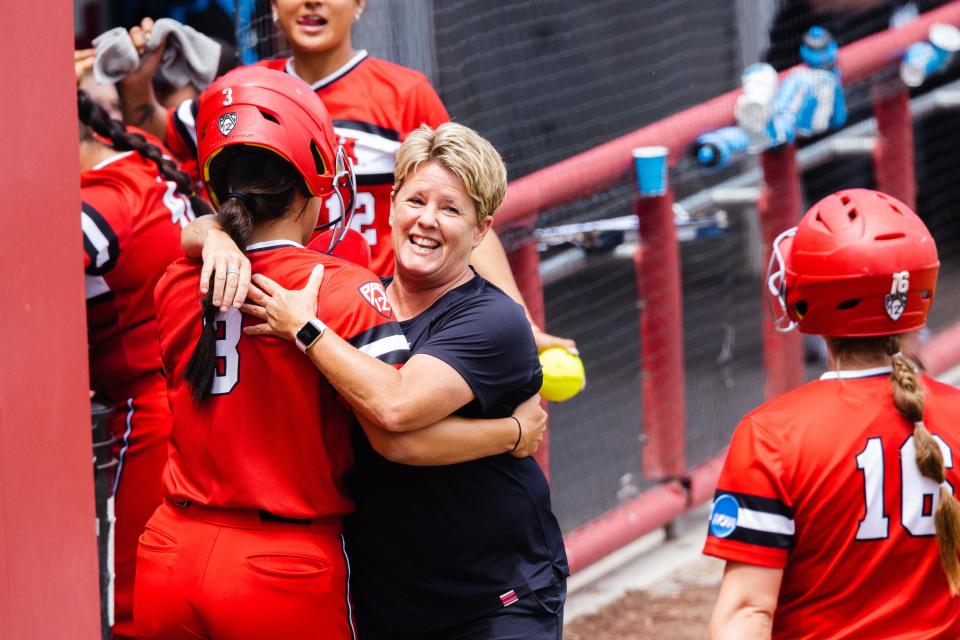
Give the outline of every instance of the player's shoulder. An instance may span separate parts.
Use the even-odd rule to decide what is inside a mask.
[[[960,401],[960,389],[950,384],[945,383],[925,374],[922,377],[922,381],[928,393],[952,401]]]
[[[187,289],[197,292],[195,296],[199,297],[199,276],[203,263],[198,259],[186,257],[181,257],[169,264],[154,289],[154,298],[158,309],[165,304],[172,304],[183,290]],[[190,297],[190,304],[195,304],[196,298]]]
[[[324,265],[323,290],[333,283],[380,281],[379,278],[367,269],[345,259],[309,248],[297,246],[284,246],[271,244],[267,246],[257,246],[253,249],[248,248],[247,255],[251,260],[255,273],[259,266],[265,270],[285,274],[285,285],[296,286],[298,282],[306,280],[316,265]]]
[[[960,389],[949,384],[940,381],[925,375],[921,378],[925,389],[925,413],[930,422],[940,428],[946,428],[951,431],[956,431],[960,438]]]
[[[388,61],[372,57],[368,57],[350,73],[344,76],[344,80],[349,79],[364,85],[370,90],[375,89],[378,96],[385,97],[390,95],[393,99],[403,101],[428,91],[432,94],[436,93],[426,75],[419,71]]]
[[[810,412],[812,408],[818,405],[810,403],[817,403],[836,396],[836,380],[816,379],[807,382],[772,399],[762,405],[772,411],[789,410],[800,408],[805,408],[805,413]],[[862,380],[851,380],[855,384]],[[874,379],[869,379],[868,383],[872,383]]]
[[[202,262],[200,259],[183,256],[175,260],[168,265],[160,281],[168,286],[173,283],[185,277],[198,275],[202,267]],[[199,291],[199,282],[197,282],[197,287]]]
[[[159,188],[158,173],[155,164],[146,161],[135,151],[118,153],[95,167],[81,173],[81,198],[99,208],[109,208],[113,203],[131,210],[137,208],[133,202],[145,198],[150,192]]]
[[[384,81],[399,86],[408,86],[424,84],[429,84],[429,80],[425,74],[419,71],[384,59],[369,56],[357,67],[358,71],[381,76]]]
[[[506,319],[513,322],[520,320],[526,322],[526,316],[522,306],[496,285],[479,275],[475,275],[476,287],[475,303],[479,307],[500,314]]]
[[[825,408],[824,404],[826,388],[821,381],[811,381],[765,402],[749,412],[743,417],[741,424],[752,428],[772,431],[795,432],[809,424],[816,423]]]
[[[464,329],[468,324],[474,330],[483,333],[490,340],[508,340],[523,339],[529,334],[532,343],[532,336],[529,323],[522,307],[503,291],[479,275],[475,275],[472,279],[447,293],[431,312],[442,325],[452,323]]]
[[[369,269],[339,256],[319,252],[324,269],[324,281],[332,284],[336,282],[337,286],[355,286],[359,289],[366,287],[369,291],[385,292],[381,279]]]

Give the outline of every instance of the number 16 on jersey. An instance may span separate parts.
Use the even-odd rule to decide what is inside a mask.
[[[889,472],[899,472],[901,499],[901,524],[912,536],[933,536],[935,532],[934,515],[940,495],[940,487],[935,481],[922,475],[916,464],[916,450],[914,437],[910,436],[900,448],[899,470],[887,470],[884,465],[883,444],[881,437],[869,438],[864,448],[856,457],[857,468],[863,473],[865,506],[864,517],[860,520],[856,536],[856,540],[875,540],[886,539],[889,534],[889,515],[885,512],[884,475]],[[939,436],[933,435],[934,439],[942,452],[946,469],[953,468],[952,451]],[[947,483],[952,494],[954,488]]]

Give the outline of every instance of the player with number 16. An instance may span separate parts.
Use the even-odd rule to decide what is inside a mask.
[[[904,351],[907,333],[924,327],[934,296],[939,265],[935,242],[919,217],[906,204],[877,191],[854,189],[834,193],[813,206],[797,225],[775,239],[766,282],[773,304],[775,329],[825,336],[831,369],[816,380],[767,403],[745,416],[735,431],[716,491],[704,553],[727,560],[719,597],[710,622],[711,638],[960,638],[960,559],[960,504],[953,495],[960,484],[955,458],[960,455],[960,391],[924,375]]]

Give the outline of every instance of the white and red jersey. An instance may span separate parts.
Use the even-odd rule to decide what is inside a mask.
[[[407,135],[423,123],[435,128],[450,119],[438,95],[422,73],[370,56],[362,50],[340,69],[311,85],[330,113],[336,133],[353,161],[357,180],[357,199],[351,227],[362,233],[370,246],[372,254],[371,269],[380,276],[393,274],[394,261],[389,220],[390,202],[396,151]],[[187,101],[169,111],[166,145],[185,163],[196,162],[195,101]],[[257,64],[296,75],[291,58],[263,60]],[[321,223],[339,217],[339,201],[333,196],[326,201],[326,215],[321,211]]]
[[[260,321],[235,309],[217,315],[216,368],[211,396],[197,404],[183,374],[198,341],[203,322],[198,287],[201,262],[184,258],[172,264],[156,288],[161,353],[166,368],[174,417],[169,460],[164,473],[164,493],[175,501],[187,500],[210,507],[260,509],[291,518],[311,518],[348,513],[353,510],[342,481],[353,460],[350,432],[354,419],[348,406],[295,344],[274,337],[244,336],[241,328]],[[264,274],[289,289],[303,288],[315,264],[326,266],[316,314],[327,326],[358,349],[385,362],[399,366],[409,355],[409,348],[390,307],[380,280],[367,270],[344,260],[306,249],[290,241],[270,241],[246,247],[253,273]]]
[[[83,232],[91,387],[118,401],[127,399],[127,385],[145,374],[159,372],[161,368],[153,296],[154,287],[169,264],[182,255],[179,233],[194,217],[188,198],[176,193],[176,183],[164,180],[154,163],[132,151],[116,154],[81,174],[81,224]]]
[[[915,462],[913,428],[894,408],[888,367],[871,370],[833,372],[762,406],[746,416],[735,431],[716,491],[704,553],[732,561],[784,570],[774,622],[773,639],[960,638],[960,598],[952,598],[940,565],[933,518],[939,498],[940,485],[921,475]],[[960,390],[923,376],[926,393],[924,420],[942,450],[951,490],[960,486],[956,458],[960,453]]]

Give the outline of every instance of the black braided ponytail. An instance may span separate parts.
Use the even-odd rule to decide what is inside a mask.
[[[246,247],[256,226],[276,220],[288,215],[298,194],[305,198],[311,197],[303,178],[292,165],[273,152],[252,146],[237,145],[228,147],[216,156],[210,167],[210,188],[220,201],[217,219],[223,229],[240,248]],[[210,395],[213,383],[216,360],[216,317],[219,310],[212,302],[214,276],[211,275],[210,287],[203,301],[203,330],[184,372],[184,377],[190,386],[195,402],[202,402]]]
[[[99,136],[110,141],[110,146],[118,151],[135,151],[142,157],[155,163],[162,176],[176,185],[176,192],[188,198],[195,215],[213,214],[213,210],[208,203],[197,196],[189,175],[182,171],[171,158],[165,156],[160,148],[149,142],[143,135],[128,131],[123,123],[110,117],[107,111],[97,103],[83,90],[77,90],[78,112],[80,123],[86,126]]]

